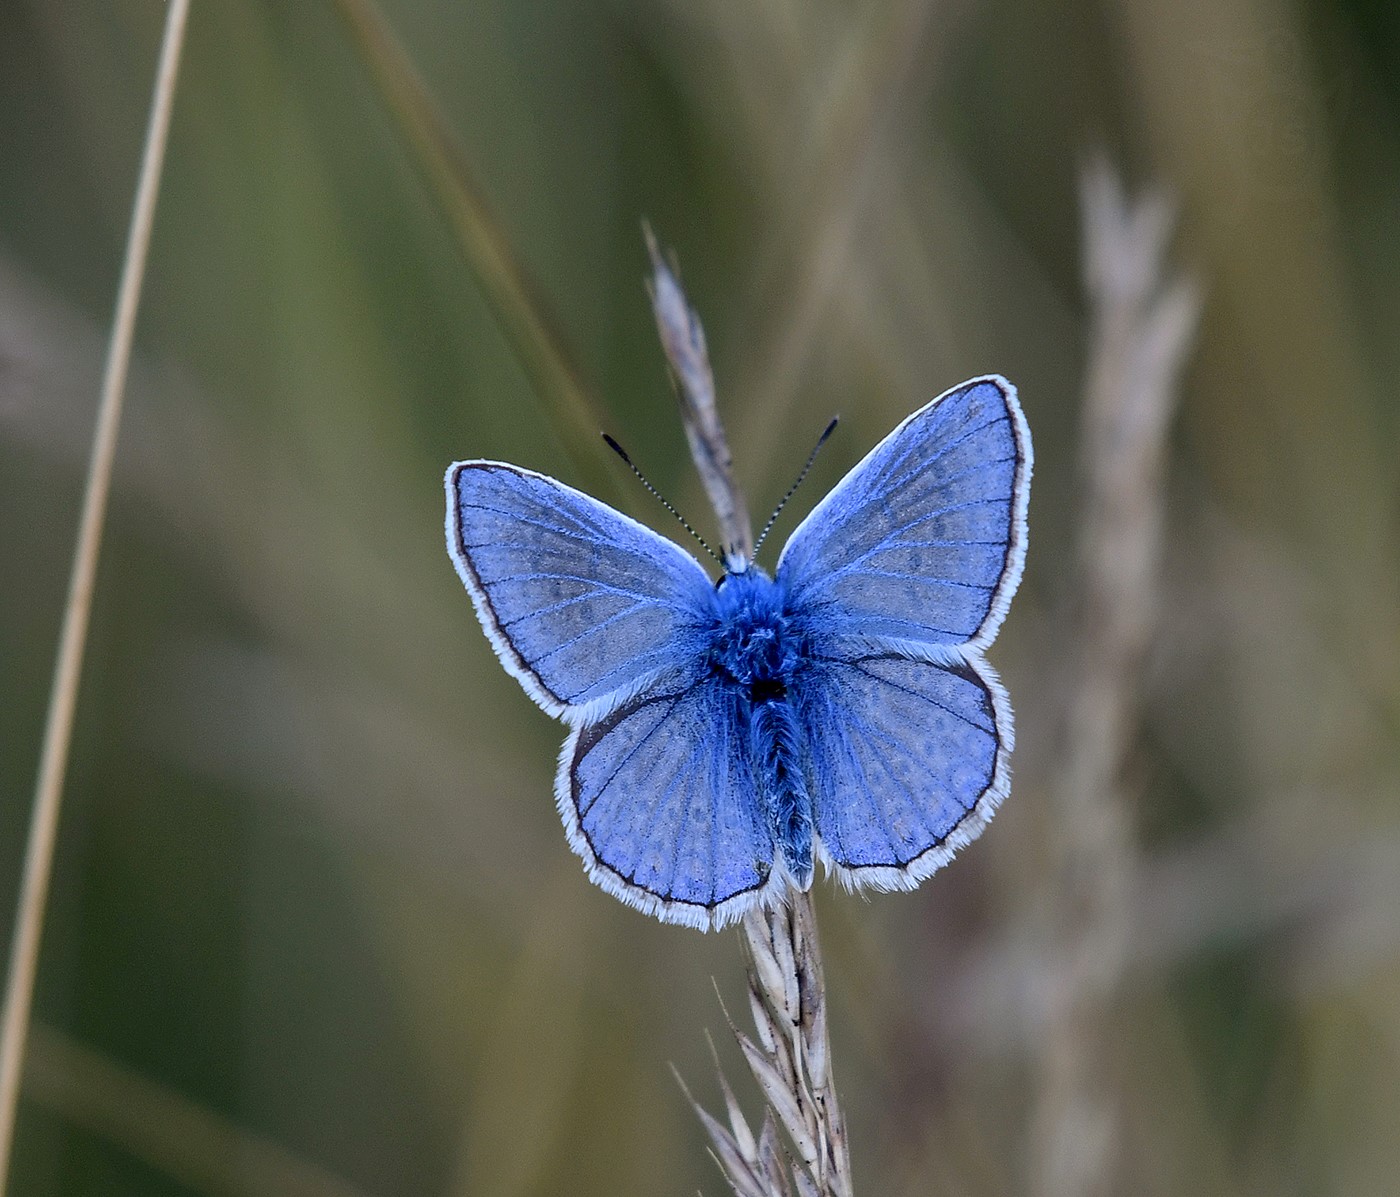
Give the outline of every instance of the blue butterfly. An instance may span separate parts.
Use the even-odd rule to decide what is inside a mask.
[[[848,888],[912,889],[979,834],[1009,789],[1013,725],[1007,693],[982,655],[1000,627],[1023,570],[1032,451],[1028,428],[1011,384],[989,375],[953,388],[905,419],[824,498],[792,534],[772,575],[734,554],[716,584],[690,553],[625,515],[549,477],[505,463],[477,460],[454,463],[446,473],[448,549],[502,665],[543,709],[572,728],[560,756],[555,792],[570,844],[603,889],[662,920],[709,930],[811,884],[816,860]]]

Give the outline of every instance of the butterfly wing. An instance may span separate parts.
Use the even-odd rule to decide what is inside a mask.
[[[678,546],[595,499],[546,476],[500,462],[468,461],[453,464],[446,473],[448,548],[484,628],[504,667],[548,713],[575,723],[615,703],[652,679],[690,668],[701,649],[698,633],[713,609],[713,586],[698,562]]]
[[[794,533],[779,562],[778,578],[809,635],[814,657],[795,692],[808,742],[814,823],[822,855],[844,884],[913,888],[980,833],[1009,788],[1013,724],[1007,695],[981,653],[997,632],[1023,569],[1032,451],[1027,426],[1010,383],[991,375],[955,387],[906,419],[845,477]]]
[[[1009,702],[992,669],[979,659],[949,652],[943,660],[914,658],[898,652],[877,650],[856,656],[815,660],[797,695],[804,726],[814,729],[809,745],[814,822],[822,854],[844,885],[908,890],[929,876],[982,830],[1009,788],[1013,726]]]
[[[850,472],[796,529],[779,560],[778,577],[788,590],[792,607],[805,613],[829,635],[982,647],[993,639],[1018,583],[1024,561],[1027,507],[1032,456],[1028,430],[1011,383],[990,375],[953,388],[907,418]]]
[[[607,891],[661,920],[707,929],[725,924],[759,902],[773,877],[773,836],[759,807],[748,737],[735,694],[697,669],[691,677],[636,697],[595,721],[576,728],[565,743],[556,784],[556,798],[572,846],[584,860],[591,878]]]

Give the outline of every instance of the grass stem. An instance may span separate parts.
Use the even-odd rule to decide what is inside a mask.
[[[713,1153],[732,1189],[742,1197],[790,1197],[794,1187],[800,1197],[852,1197],[846,1130],[833,1079],[827,1027],[824,978],[811,895],[791,889],[782,905],[750,911],[743,920],[751,1010],[758,1040],[751,1039],[730,1021],[730,1028],[767,1103],[764,1120],[757,1137],[748,1126],[721,1071],[720,1080],[729,1119],[728,1129],[686,1094],[707,1132]],[[719,523],[725,550],[752,556],[752,525],[743,496],[732,473],[730,454],[715,400],[715,388],[702,325],[649,228],[644,229],[652,269],[650,292],[661,341],[669,361],[688,443]],[[778,1124],[785,1131],[787,1148],[779,1141]]]
[[[1054,795],[1057,821],[1057,967],[1049,1018],[1043,1037],[1033,1126],[1036,1197],[1076,1197],[1121,1191],[1115,1172],[1119,1129],[1111,1013],[1135,933],[1129,916],[1138,873],[1130,766],[1139,731],[1144,666],[1155,631],[1169,433],[1200,309],[1200,293],[1192,281],[1172,268],[1168,251],[1174,224],[1173,205],[1153,190],[1131,200],[1106,162],[1086,170],[1082,184],[1085,280],[1093,318],[1084,410],[1078,585],[1073,634],[1075,673],[1062,701],[1063,737]]]
[[[101,388],[97,420],[54,675],[20,891],[0,1036],[0,1194],[6,1188],[18,1097],[71,738],[135,324],[167,140],[180,55],[190,0],[169,0],[145,144]]]

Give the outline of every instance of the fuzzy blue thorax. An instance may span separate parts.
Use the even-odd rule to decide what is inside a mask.
[[[718,619],[710,654],[711,669],[730,682],[748,719],[752,758],[770,827],[792,879],[802,889],[809,887],[812,874],[812,806],[806,778],[806,750],[798,720],[787,695],[803,660],[802,636],[785,610],[785,589],[754,565],[740,572],[727,572],[715,592]]]
[[[784,610],[784,594],[782,588],[757,567],[750,565],[744,572],[726,574],[719,584],[716,594],[719,622],[710,658],[717,670],[727,676],[757,702],[783,697],[799,659],[796,639]]]

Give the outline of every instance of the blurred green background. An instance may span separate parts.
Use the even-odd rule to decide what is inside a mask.
[[[1053,875],[1047,849],[1066,606],[1075,592],[1077,431],[1087,345],[1075,181],[1086,154],[1103,148],[1132,181],[1169,184],[1182,201],[1178,260],[1203,284],[1207,303],[1173,438],[1162,625],[1147,671],[1146,730],[1134,766],[1141,859],[1131,966],[1107,1024],[1121,1127],[1119,1192],[1380,1195],[1400,1191],[1400,491],[1400,10],[1385,0],[1290,4],[1269,0],[896,0],[892,3],[382,0],[394,28],[613,431],[663,490],[708,531],[643,290],[642,217],[674,248],[707,330],[738,473],[757,513],[776,503],[832,412],[844,422],[774,542],[906,412],[964,377],[995,369],[1019,385],[1038,450],[1027,579],[992,655],[1019,713],[1016,789],[985,838],[913,896],[819,895],[839,1078],[863,1194],[1005,1194],[1033,1188],[1031,1135]],[[704,1030],[725,1038],[715,989],[743,1009],[738,938],[657,925],[592,887],[566,845],[550,795],[560,730],[498,668],[442,547],[441,471],[455,457],[502,457],[586,486],[670,535],[668,520],[622,471],[557,433],[332,1],[195,0],[153,245],[72,759],[16,1150],[14,1194],[650,1194],[724,1191],[667,1064],[716,1101]],[[163,16],[155,0],[4,0],[0,24],[0,912],[13,904],[95,402]]]

